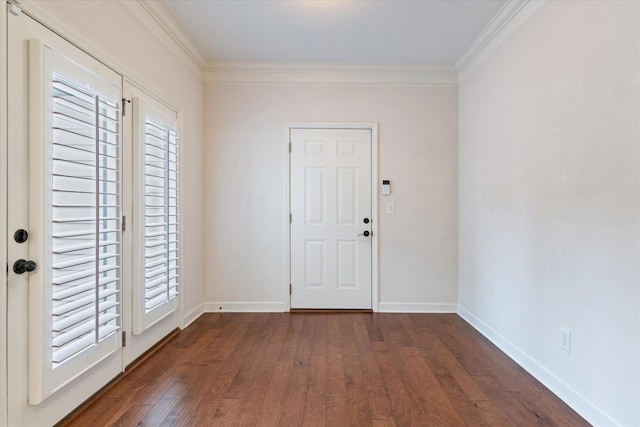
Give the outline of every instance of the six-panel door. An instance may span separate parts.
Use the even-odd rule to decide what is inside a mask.
[[[291,129],[290,138],[292,148],[290,157],[291,183],[291,278],[292,284],[291,309],[371,309],[371,256],[372,250],[371,221],[371,131],[367,129]]]

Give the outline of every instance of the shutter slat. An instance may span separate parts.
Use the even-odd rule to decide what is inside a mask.
[[[77,84],[55,73],[52,81],[53,95],[51,123],[53,137],[51,151],[53,226],[51,247],[54,258],[52,266],[53,305],[51,309],[53,320],[52,340],[54,365],[64,362],[85,349],[94,345],[104,336],[118,330],[117,316],[120,279],[119,230],[115,222],[119,217],[120,192],[119,149],[120,116],[118,104],[92,92],[89,85]],[[105,325],[106,329],[95,331],[96,325]]]
[[[77,340],[72,342],[66,346],[60,348],[53,352],[53,360],[54,364],[58,364],[63,362],[75,355],[79,353],[83,350],[94,345],[95,341],[95,337],[92,335],[88,335]]]
[[[74,300],[66,301],[65,303],[53,307],[52,314],[55,316],[62,316],[84,306],[90,305],[95,303],[95,293],[91,293],[91,294]],[[90,288],[94,290],[94,287]]]
[[[53,338],[52,343],[53,347],[59,347],[64,345],[75,339],[92,331],[95,330],[95,322],[92,318],[96,315],[92,315],[90,319],[83,322],[77,324],[72,328],[69,329],[65,332],[59,334]]]
[[[148,280],[146,283],[146,289],[150,289],[156,287],[157,285],[162,283],[166,281],[166,277],[162,277],[151,280]]]
[[[149,269],[157,266],[166,264],[169,260],[170,262],[172,260],[165,257],[163,257],[151,262],[147,262],[145,265],[145,268]],[[165,251],[162,251],[161,254],[165,254]]]
[[[118,331],[119,327],[118,326],[110,325],[106,325],[99,328],[99,340],[101,341],[103,340],[112,334]],[[114,317],[117,318],[118,316]]]
[[[72,315],[65,317],[53,322],[53,332],[59,332],[89,318],[93,318],[95,314],[95,310],[92,308],[87,308]]]
[[[166,293],[164,293],[152,299],[148,299],[145,303],[145,308],[149,311],[158,306],[167,302],[168,302],[168,298]]]
[[[90,280],[92,281],[70,286],[54,285],[53,296],[53,301],[61,301],[72,296],[82,293],[95,288],[95,280]]]
[[[163,260],[162,265],[159,266],[161,267],[151,268],[147,267],[147,271],[144,277],[148,280],[152,279],[162,274],[166,274],[167,272],[166,261]]]
[[[95,260],[95,255],[89,255],[91,256],[77,257],[67,260],[54,263],[53,268],[55,269],[59,269],[77,266]],[[98,258],[101,260],[119,256],[119,254],[114,252],[108,252],[106,253],[100,253]]]

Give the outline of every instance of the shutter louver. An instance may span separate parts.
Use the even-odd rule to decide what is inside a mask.
[[[178,290],[178,261],[177,162],[177,136],[174,130],[145,118],[144,164],[145,234],[145,310],[146,313],[176,297]]]
[[[119,255],[119,180],[119,108],[117,104],[54,72],[52,80],[51,192],[52,226],[51,233],[52,279],[52,363],[54,368],[90,347],[94,346],[118,330],[120,274]]]
[[[133,101],[136,153],[135,168],[137,168],[135,187],[138,192],[137,201],[136,218],[142,226],[137,232],[135,243],[137,260],[140,266],[137,274],[135,298],[134,334],[141,333],[156,322],[176,311],[179,288],[179,228],[178,189],[178,140],[175,116],[168,112],[157,108],[149,102],[134,97]]]

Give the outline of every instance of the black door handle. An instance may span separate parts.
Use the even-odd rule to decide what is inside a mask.
[[[14,234],[14,240],[18,243],[23,243],[27,241],[29,235],[26,229],[18,229]]]
[[[33,261],[29,260],[29,261],[23,259],[19,259],[14,263],[13,267],[13,271],[17,274],[22,274],[26,272],[32,272],[37,268],[37,264]]]
[[[371,233],[367,230],[366,229],[363,233],[358,235],[359,236],[363,236],[368,237],[370,234]]]

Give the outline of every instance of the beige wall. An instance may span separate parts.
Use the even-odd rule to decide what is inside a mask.
[[[226,309],[225,303],[250,302],[272,302],[274,306],[284,306],[286,280],[285,257],[286,179],[285,122],[377,122],[379,126],[379,178],[392,180],[392,196],[380,198],[379,222],[380,308],[391,308],[429,310],[439,308],[431,304],[447,303],[455,311],[457,276],[457,88],[417,88],[277,86],[221,86],[207,85],[205,95],[205,139],[206,267],[206,301]],[[387,201],[396,202],[396,215],[385,215],[384,206]]]
[[[640,360],[639,193],[639,147],[640,3],[603,1],[599,2],[551,2],[518,33],[492,54],[460,87],[460,182],[459,305],[462,313],[595,425],[640,426]],[[571,354],[560,349],[560,327],[572,330]]]

